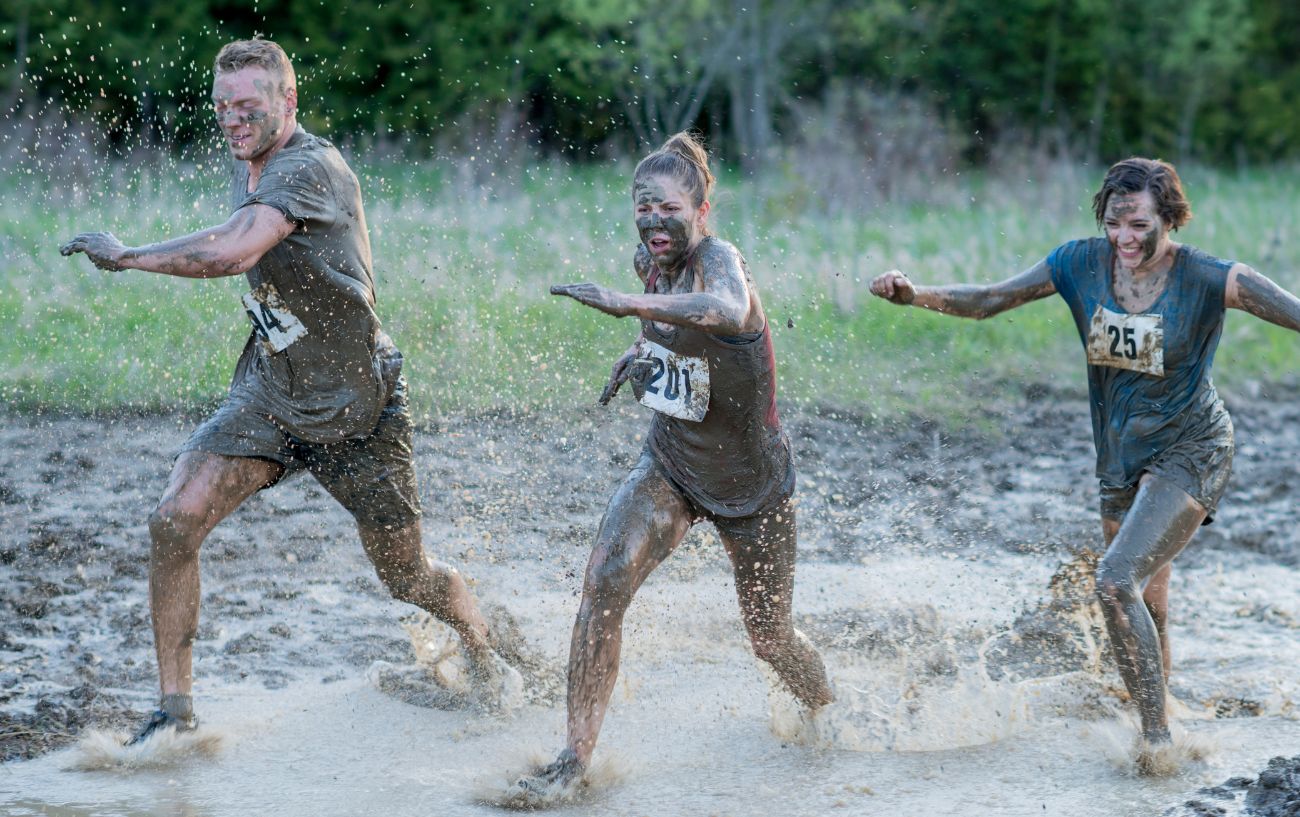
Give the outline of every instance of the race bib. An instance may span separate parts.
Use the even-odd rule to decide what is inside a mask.
[[[282,352],[307,333],[306,327],[288,310],[278,292],[271,283],[267,282],[242,296],[246,311],[253,324],[256,333],[266,349],[271,353]]]
[[[1162,316],[1157,314],[1138,314],[1116,313],[1099,305],[1092,318],[1087,343],[1088,364],[1131,370],[1161,377],[1165,375],[1163,355],[1164,345]]]
[[[658,412],[677,418],[694,422],[700,422],[707,413],[710,396],[710,382],[708,364],[704,358],[681,356],[654,342],[646,340],[641,343],[638,359],[649,360],[650,371],[645,381],[644,390],[639,399],[642,404]]]

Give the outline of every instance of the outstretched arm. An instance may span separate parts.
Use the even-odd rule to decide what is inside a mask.
[[[698,269],[703,278],[704,291],[672,294],[624,294],[590,283],[551,286],[551,294],[565,295],[616,317],[634,316],[645,319],[697,328],[714,334],[731,335],[745,332],[751,315],[749,292],[739,255],[734,248],[720,242],[711,242],[698,259]]]
[[[254,204],[239,209],[223,224],[178,238],[141,247],[127,247],[109,232],[82,233],[63,245],[59,250],[65,256],[84,251],[97,268],[109,270],[134,269],[191,278],[213,278],[241,274],[249,270],[270,249],[293,232],[295,226],[281,211],[266,205]]]
[[[1237,263],[1229,271],[1225,292],[1225,305],[1229,308],[1240,309],[1266,321],[1300,333],[1300,299],[1280,287],[1268,278],[1246,265]]]
[[[916,306],[961,317],[984,319],[1048,296],[1056,292],[1050,269],[1045,260],[1009,279],[993,285],[974,285],[960,284],[930,287],[914,285],[902,272],[891,271],[877,277],[871,284],[872,293],[893,303]]]

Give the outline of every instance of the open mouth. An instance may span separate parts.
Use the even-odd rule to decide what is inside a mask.
[[[664,236],[655,236],[649,240],[648,247],[652,253],[658,254],[667,251],[671,246],[671,240]]]

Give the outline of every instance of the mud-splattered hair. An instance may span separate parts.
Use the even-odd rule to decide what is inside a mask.
[[[1192,215],[1190,203],[1186,197],[1179,177],[1175,168],[1167,162],[1132,156],[1111,166],[1093,200],[1094,213],[1099,227],[1104,227],[1105,210],[1113,193],[1128,194],[1147,190],[1151,192],[1157,214],[1163,222],[1175,231],[1191,220]]]
[[[633,190],[640,180],[653,176],[668,176],[679,180],[689,194],[694,208],[700,207],[712,194],[715,178],[709,168],[709,158],[702,142],[689,132],[683,131],[672,136],[658,149],[640,161],[634,171]]]
[[[290,59],[284,50],[276,43],[258,36],[252,39],[233,41],[222,47],[214,60],[214,74],[233,72],[248,67],[261,67],[280,79],[278,91],[283,96],[291,88],[296,88],[296,78]]]

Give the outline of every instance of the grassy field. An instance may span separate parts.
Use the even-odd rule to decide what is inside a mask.
[[[1054,297],[980,324],[892,306],[868,296],[871,277],[896,266],[925,283],[994,281],[1030,265],[1064,240],[1096,234],[1088,208],[1100,169],[1054,166],[1016,178],[938,174],[925,202],[880,203],[863,212],[841,213],[791,173],[778,170],[759,180],[724,175],[715,204],[715,232],[741,247],[760,286],[776,339],[783,402],[840,404],[871,415],[907,409],[938,415],[967,412],[1016,382],[1083,390],[1083,356],[1063,302]],[[612,362],[636,335],[636,326],[547,295],[551,283],[590,280],[630,290],[636,285],[630,262],[635,244],[625,164],[572,167],[561,163],[495,171],[432,163],[355,165],[363,185],[379,283],[379,313],[406,356],[416,413],[421,416],[501,407],[556,408],[595,400]],[[79,230],[110,229],[129,244],[159,240],[225,219],[225,166],[219,162],[152,167],[104,164],[77,180],[46,176],[37,163],[17,163],[0,178],[0,322],[0,392],[11,407],[83,410],[205,406],[220,398],[248,328],[239,300],[243,278],[193,282],[134,271],[107,273],[58,255],[58,245]],[[1245,260],[1292,290],[1300,290],[1300,252],[1294,196],[1300,168],[1229,173],[1192,168],[1183,171],[1196,216],[1179,238],[1223,257]],[[1252,380],[1295,379],[1300,339],[1237,312],[1228,318],[1215,378],[1230,389]]]

